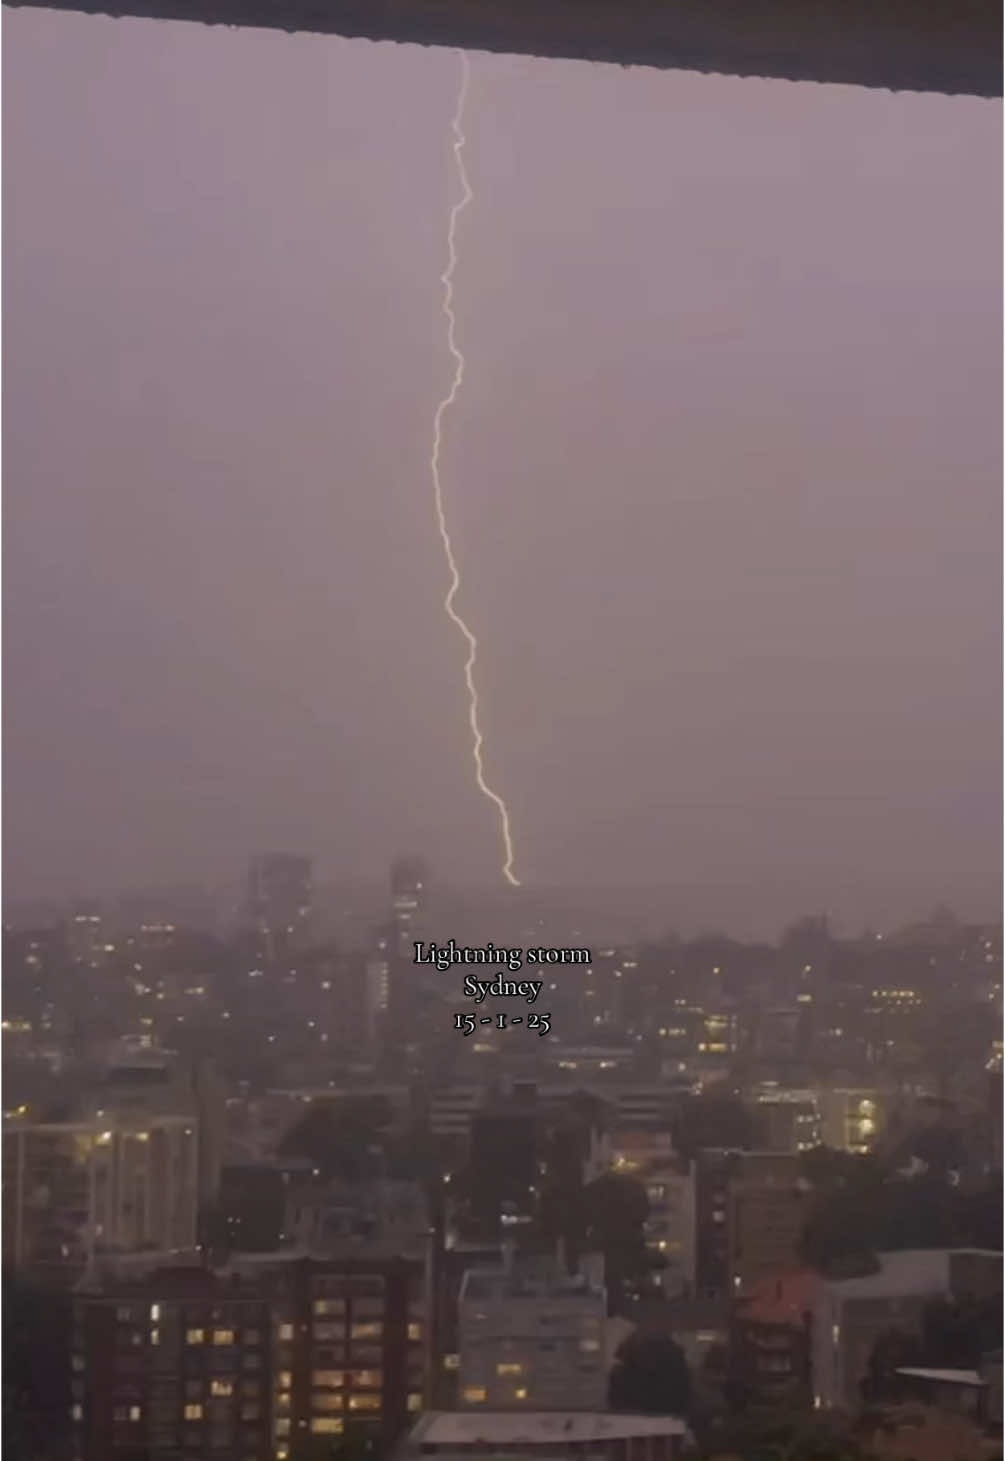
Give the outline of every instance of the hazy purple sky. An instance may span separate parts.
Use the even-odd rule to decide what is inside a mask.
[[[488,772],[512,806],[519,873],[529,882],[724,887],[723,923],[827,905],[852,918],[894,918],[944,898],[972,915],[995,915],[1000,894],[1000,106],[991,102],[474,56],[467,131],[475,201],[462,219],[456,301],[469,378],[444,451],[445,490],[465,578],[461,606],[480,636]],[[254,847],[313,851],[324,874],[377,873],[398,848],[422,849],[447,876],[490,881],[498,872],[497,821],[472,782],[458,637],[441,614],[446,572],[435,532],[427,467],[432,411],[450,375],[439,309],[457,56],[418,48],[15,10],[6,14],[6,894],[230,877]]]

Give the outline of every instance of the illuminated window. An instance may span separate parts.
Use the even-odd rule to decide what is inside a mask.
[[[281,1341],[292,1341],[294,1337],[294,1326],[288,1323],[284,1323],[279,1326],[278,1336]]]
[[[422,1339],[422,1324],[413,1322],[408,1324],[407,1331],[407,1336],[409,1341],[417,1342]]]
[[[364,1369],[350,1372],[350,1380],[353,1387],[368,1388],[381,1388],[383,1379],[382,1371],[378,1369]]]
[[[74,1404],[71,1409],[71,1416],[72,1420],[78,1422],[83,1419],[83,1407],[79,1404]]]
[[[449,1353],[444,1355],[443,1362],[443,1368],[446,1370],[457,1370],[459,1367],[459,1355],[455,1353]]]
[[[511,1375],[520,1375],[524,1372],[522,1363],[509,1362],[507,1363],[499,1363],[496,1367],[496,1372],[498,1376]]]
[[[140,1406],[134,1405],[129,1407],[128,1418],[131,1422],[138,1422],[141,1418],[142,1412]]]
[[[156,1346],[160,1344],[160,1333],[159,1329],[155,1328],[150,1331],[150,1341],[151,1345]]]
[[[599,1341],[594,1338],[586,1338],[579,1341],[579,1348],[581,1352],[590,1353],[598,1351],[600,1347]]]
[[[191,1345],[203,1344],[205,1341],[205,1331],[200,1328],[187,1329],[186,1336],[186,1342]]]
[[[313,1434],[342,1434],[344,1427],[344,1421],[339,1417],[316,1417],[311,1420],[310,1429]]]
[[[383,1325],[379,1322],[365,1322],[351,1325],[351,1338],[358,1339],[372,1338],[377,1339],[382,1337]]]
[[[350,1394],[349,1401],[349,1411],[377,1411],[381,1409],[382,1401],[380,1394]]]
[[[184,1407],[184,1418],[188,1421],[198,1420],[202,1419],[203,1413],[203,1405],[196,1403],[188,1404]]]
[[[289,1419],[284,1418],[276,1420],[275,1427],[275,1434],[278,1436],[287,1436],[290,1434],[291,1424]]]
[[[312,1384],[317,1387],[341,1388],[344,1383],[345,1375],[343,1370],[315,1370],[312,1374]]]
[[[517,1400],[523,1400],[527,1398],[528,1392],[526,1388],[519,1388],[514,1391],[514,1398]]]
[[[410,1392],[407,1398],[407,1409],[411,1412],[416,1412],[421,1411],[423,1400],[422,1394],[417,1392]]]
[[[487,1397],[487,1392],[484,1387],[472,1386],[464,1389],[462,1397],[465,1403],[472,1404],[481,1403],[485,1401]]]
[[[317,1413],[322,1413],[334,1411],[341,1411],[343,1407],[343,1395],[339,1392],[321,1390],[313,1392],[311,1404],[312,1410]]]
[[[149,1317],[151,1322],[156,1322],[160,1320],[161,1316],[161,1305],[156,1303],[150,1306]]]
[[[282,1370],[278,1372],[277,1382],[279,1390],[287,1390],[291,1388],[292,1382],[292,1372],[288,1370]]]
[[[217,1346],[229,1346],[234,1344],[235,1340],[235,1335],[233,1330],[227,1329],[220,1329],[213,1332],[213,1344]]]
[[[228,1379],[214,1379],[211,1383],[210,1392],[212,1396],[220,1397],[231,1396],[233,1393],[233,1383]]]
[[[316,1316],[331,1316],[345,1314],[345,1299],[318,1299],[313,1302],[313,1311]]]

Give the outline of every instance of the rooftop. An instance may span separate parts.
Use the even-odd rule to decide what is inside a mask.
[[[593,1281],[584,1273],[570,1275],[556,1264],[545,1266],[520,1264],[509,1271],[505,1267],[468,1270],[465,1276],[461,1292],[461,1301],[491,1301],[521,1299],[602,1297],[604,1291],[602,1286]]]
[[[867,1276],[823,1281],[825,1288],[841,1299],[892,1297],[899,1295],[924,1295],[948,1292],[951,1285],[951,1258],[965,1254],[1002,1260],[1002,1254],[973,1249],[934,1249],[879,1253],[880,1271]]]
[[[896,1373],[906,1377],[946,1384],[955,1384],[963,1386],[983,1386],[988,1383],[976,1370],[964,1369],[938,1369],[905,1367],[898,1369]]]
[[[798,1270],[757,1284],[746,1298],[739,1303],[739,1318],[765,1324],[802,1326],[804,1314],[811,1308],[819,1279],[811,1270]]]
[[[429,1412],[418,1422],[409,1439],[409,1448],[428,1445],[465,1447],[495,1443],[504,1446],[519,1444],[538,1445],[552,1443],[558,1445],[627,1439],[633,1437],[687,1435],[686,1423],[677,1417],[585,1412],[557,1412],[496,1412],[480,1413],[458,1412]]]

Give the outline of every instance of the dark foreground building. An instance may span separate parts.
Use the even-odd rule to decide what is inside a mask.
[[[321,1260],[271,1255],[234,1264],[224,1271],[161,1267],[137,1277],[91,1275],[75,1296],[72,1334],[71,1413],[75,1461],[294,1461],[303,1450],[352,1433],[373,1442],[375,1454],[384,1454],[422,1405],[426,1379],[424,1270],[421,1261],[395,1257]]]

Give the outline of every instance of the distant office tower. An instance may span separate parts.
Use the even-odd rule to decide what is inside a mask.
[[[253,856],[249,867],[247,897],[247,920],[255,937],[258,955],[265,962],[279,960],[302,949],[309,940],[312,911],[312,861],[304,856],[276,853]]]
[[[105,947],[106,939],[101,914],[92,910],[75,912],[66,923],[66,944],[71,961],[75,964],[95,968],[100,967],[105,961],[106,951]]]
[[[143,1250],[174,1251],[194,1249],[197,1235],[198,1148],[197,1125],[192,1117],[157,1115],[139,1123],[106,1120],[56,1123],[6,1122],[3,1137],[3,1248],[5,1265],[55,1280],[72,1281],[98,1252],[125,1253]]]
[[[416,932],[416,927],[425,910],[428,884],[428,873],[423,860],[413,857],[400,857],[392,864],[390,880],[391,902],[391,920],[394,938],[394,954],[411,959],[413,951],[412,945]]]
[[[393,932],[389,925],[374,930],[372,950],[366,964],[366,1026],[367,1038],[370,1043],[382,1032],[390,1001],[391,971],[391,950],[393,939]]]

